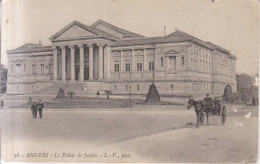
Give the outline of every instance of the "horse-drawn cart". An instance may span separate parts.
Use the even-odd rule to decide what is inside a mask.
[[[187,108],[189,109],[190,107],[194,106],[197,117],[197,127],[204,122],[204,116],[208,117],[207,118],[207,126],[209,122],[209,116],[220,116],[221,124],[224,125],[226,121],[226,106],[221,104],[220,100],[216,99],[218,98],[216,96],[215,100],[207,101],[201,101],[203,100],[196,101],[192,99],[189,99]]]
[[[215,99],[214,101],[210,102],[204,102],[203,100],[203,113],[205,113],[207,118],[207,126],[208,124],[208,120],[209,116],[220,116],[221,124],[224,125],[226,120],[226,108],[224,104],[223,106],[220,102],[220,100]]]

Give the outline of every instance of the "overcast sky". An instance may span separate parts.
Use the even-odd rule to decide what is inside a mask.
[[[231,51],[231,53],[237,56],[237,73],[244,72],[253,75],[257,73],[258,69],[259,32],[258,34],[259,22],[258,7],[255,0],[215,0],[213,3],[212,0],[22,0],[4,0],[2,6],[3,15],[2,20],[2,38],[2,63],[7,64],[6,50],[16,48],[26,43],[38,43],[41,38],[43,45],[51,45],[49,38],[65,26],[75,20],[82,22],[83,24],[90,25],[100,19],[111,23],[119,27],[147,36],[163,36],[163,27],[166,26],[166,33],[168,34],[174,31],[176,28],[193,35],[205,41],[210,41],[223,47]]]

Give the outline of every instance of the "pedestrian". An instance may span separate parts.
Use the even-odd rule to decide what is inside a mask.
[[[97,97],[98,99],[100,94],[98,90],[97,92]]]
[[[4,107],[4,102],[2,98],[1,103],[1,109],[5,108]]]
[[[33,103],[31,109],[33,117],[35,120],[37,117],[37,105],[38,107],[37,103]]]
[[[41,120],[42,118],[42,111],[44,107],[43,103],[42,103],[40,99],[37,107],[39,112],[40,118]]]

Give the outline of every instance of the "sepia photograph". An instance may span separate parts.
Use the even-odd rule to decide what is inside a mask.
[[[148,163],[256,163],[258,159],[258,132],[259,82],[259,1],[255,0],[55,0],[1,0],[1,81],[0,114],[1,162],[83,162]]]

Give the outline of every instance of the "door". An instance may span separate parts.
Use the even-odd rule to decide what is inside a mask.
[[[176,70],[176,57],[174,56],[170,56],[169,59],[169,70]]]
[[[75,80],[78,81],[79,80],[79,76],[80,70],[79,72],[80,69],[76,67],[75,72],[76,70],[75,76]]]
[[[84,68],[84,80],[89,80],[89,68]]]

